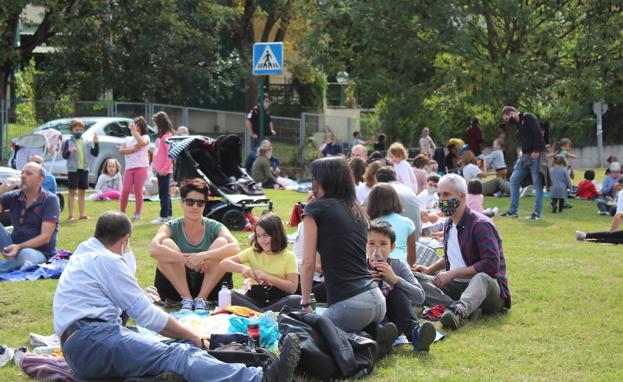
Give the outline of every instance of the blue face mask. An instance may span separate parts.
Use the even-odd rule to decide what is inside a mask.
[[[73,135],[75,139],[81,139],[81,137],[83,133],[81,132],[74,132]]]

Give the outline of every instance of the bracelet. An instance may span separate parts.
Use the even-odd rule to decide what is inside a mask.
[[[311,303],[307,303],[305,304],[301,303],[301,305],[300,303],[301,307],[305,308],[311,306]]]

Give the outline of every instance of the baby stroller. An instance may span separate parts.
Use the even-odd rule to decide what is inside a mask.
[[[242,145],[239,137],[235,135],[224,135],[214,139],[202,136],[178,137],[171,137],[168,141],[170,145],[169,157],[174,161],[174,180],[179,184],[185,179],[201,177],[209,186],[212,198],[207,203],[204,215],[221,222],[231,230],[242,230],[246,224],[245,213],[250,211],[255,207],[265,207],[272,210],[272,201],[266,197],[262,188],[254,182],[241,165],[241,153]]]

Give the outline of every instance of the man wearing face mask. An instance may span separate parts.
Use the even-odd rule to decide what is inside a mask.
[[[155,377],[150,380],[165,381],[287,381],[291,379],[300,355],[298,337],[292,334],[285,337],[282,343],[280,359],[272,362],[263,368],[248,368],[241,364],[227,364],[217,360],[204,351],[209,345],[208,341],[155,306],[139,286],[123,254],[128,251],[132,225],[127,216],[119,212],[105,212],[97,221],[94,236],[79,245],[66,267],[58,283],[53,302],[55,332],[59,336],[64,357],[78,379],[82,380],[139,377]],[[123,310],[140,325],[171,339],[166,341],[159,341],[151,337],[145,337],[122,326],[119,316]]]
[[[463,178],[455,174],[448,174],[441,178],[438,185],[439,207],[448,218],[444,228],[444,251],[446,256],[429,267],[417,265],[412,269],[423,274],[416,273],[426,293],[426,305],[432,306],[441,304],[447,307],[441,318],[443,326],[450,329],[458,329],[469,317],[476,318],[479,313],[490,314],[501,312],[504,308],[511,309],[511,298],[501,240],[495,227],[490,219],[479,213],[470,210],[466,204],[467,186]],[[433,277],[438,271],[443,271]]]
[[[260,136],[267,138],[276,134],[270,114],[269,110],[270,104],[270,99],[267,93],[263,100],[264,116],[264,126],[260,126],[260,110],[259,103],[249,111],[245,120],[245,124],[252,139],[252,151],[258,148],[260,141]],[[259,133],[263,131],[263,135]]]

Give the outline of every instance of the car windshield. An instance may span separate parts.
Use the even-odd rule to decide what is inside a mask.
[[[61,121],[54,121],[44,125],[37,129],[40,131],[50,129],[55,129],[59,131],[64,135],[71,134],[69,129],[69,125],[70,121],[68,120]],[[97,122],[94,120],[85,120],[85,131]]]

